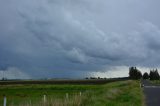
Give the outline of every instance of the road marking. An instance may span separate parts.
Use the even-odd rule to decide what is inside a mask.
[[[160,88],[160,86],[144,86],[144,88]]]

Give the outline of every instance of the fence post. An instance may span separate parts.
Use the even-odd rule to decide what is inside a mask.
[[[80,93],[80,97],[82,95],[81,91]]]
[[[45,94],[43,99],[44,103],[46,103],[46,96]]]
[[[3,106],[6,106],[7,102],[7,99],[5,95],[4,98]]]
[[[66,94],[66,98],[67,100],[69,96],[67,92]]]
[[[29,102],[30,106],[32,105],[31,99]]]

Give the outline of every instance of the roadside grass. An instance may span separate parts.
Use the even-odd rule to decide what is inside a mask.
[[[160,85],[160,80],[151,80],[149,81],[153,84]]]
[[[0,86],[0,105],[3,104],[3,95],[6,95],[7,99],[7,106],[143,106],[144,102],[144,99],[142,90],[139,85],[139,81],[136,81],[129,80],[125,81],[119,81],[106,84],[98,85],[43,85],[45,84],[39,85],[6,85]],[[46,95],[46,101],[43,100],[43,95]],[[68,98],[66,97],[66,93],[68,94]]]

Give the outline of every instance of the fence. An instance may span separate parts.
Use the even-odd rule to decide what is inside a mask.
[[[43,95],[42,99],[41,103],[42,102],[44,106],[46,106],[48,100],[47,99],[47,95]],[[5,95],[3,98],[3,106],[7,106],[7,97]],[[65,100],[68,101],[69,101],[69,96],[70,98],[69,93],[66,93],[65,96]],[[33,105],[31,99],[28,104],[30,104],[26,106],[32,106]],[[79,92],[78,96],[81,97],[82,96],[82,92]]]

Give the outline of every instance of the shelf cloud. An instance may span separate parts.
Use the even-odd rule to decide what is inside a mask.
[[[8,0],[4,1],[0,1],[0,69],[14,67],[21,70],[22,73],[25,73],[32,78],[47,78],[52,77],[57,78],[81,78],[90,75],[89,73],[101,73],[110,71],[114,73],[117,71],[111,69],[117,69],[117,67],[126,69],[126,67],[135,66],[149,68],[159,68],[160,56],[160,20],[159,10],[160,1],[156,0],[152,1],[148,0],[99,0],[101,1],[93,0],[26,0],[21,1],[17,0]],[[122,71],[126,77],[126,71]]]

